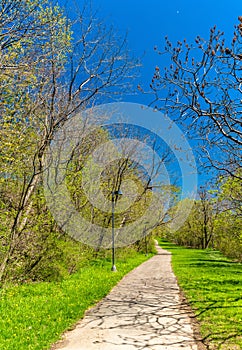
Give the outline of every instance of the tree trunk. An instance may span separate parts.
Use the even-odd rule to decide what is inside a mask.
[[[31,210],[32,206],[32,200],[28,206],[27,204],[31,197],[38,182],[40,178],[40,173],[33,175],[27,188],[20,200],[21,204],[17,213],[11,230],[9,246],[7,251],[0,266],[0,285],[4,282],[6,270],[9,262],[14,251],[17,241],[25,227],[28,219],[28,216]]]

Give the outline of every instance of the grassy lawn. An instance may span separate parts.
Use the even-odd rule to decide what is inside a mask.
[[[201,325],[201,332],[206,344],[209,344],[209,349],[227,349],[229,350],[242,349],[242,264],[230,261],[217,251],[188,249],[176,246],[166,242],[161,241],[160,243],[163,248],[172,252],[172,263],[174,272],[177,277],[180,286],[189,302],[194,310]]]
[[[0,350],[36,350],[49,349],[51,344],[60,338],[61,333],[70,327],[83,316],[85,310],[94,304],[106,295],[117,282],[128,272],[148,258],[144,255],[132,251],[125,256],[117,257],[117,266],[118,272],[111,272],[111,262],[107,260],[96,260],[91,262],[90,265],[83,268],[77,273],[58,283],[34,283],[17,286],[10,286],[0,291]]]

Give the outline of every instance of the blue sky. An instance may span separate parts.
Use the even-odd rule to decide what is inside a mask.
[[[173,1],[155,0],[92,0],[93,7],[98,9],[100,17],[107,23],[114,25],[119,32],[124,33],[128,32],[128,38],[129,48],[134,55],[141,57],[143,66],[141,70],[141,75],[137,81],[143,85],[149,85],[156,65],[162,66],[165,59],[154,52],[154,45],[161,49],[166,35],[174,42],[186,38],[191,43],[197,35],[207,38],[209,34],[209,29],[215,25],[222,31],[224,31],[227,37],[231,38],[233,34],[233,26],[238,23],[237,19],[239,15],[242,15],[242,4],[241,0],[235,0],[231,1],[223,0],[204,0],[200,1],[188,0],[177,0]],[[149,103],[146,97],[139,95],[132,99],[138,103]]]
[[[151,81],[156,65],[160,67],[169,65],[164,56],[160,56],[155,52],[154,46],[161,50],[163,49],[165,35],[174,43],[185,38],[189,43],[193,43],[196,36],[199,35],[205,39],[209,37],[210,28],[216,25],[218,29],[225,32],[226,40],[230,41],[233,36],[234,25],[238,23],[238,16],[242,15],[242,0],[236,0],[231,1],[225,0],[204,0],[200,1],[188,0],[176,0],[172,1],[156,0],[91,0],[92,4],[93,10],[97,10],[97,15],[103,22],[113,26],[119,34],[124,35],[128,32],[128,47],[132,55],[141,58],[142,66],[139,77],[135,81],[134,86],[141,85],[146,91]],[[123,96],[121,101],[128,102],[133,102],[148,105],[152,100],[152,96],[148,95],[143,95],[137,91],[137,94],[133,96]],[[66,6],[71,12],[73,9],[72,4],[75,0],[59,0],[61,3],[66,2]],[[76,0],[81,9],[85,1]],[[200,179],[201,183],[205,182],[207,178],[204,174]],[[193,144],[191,140],[188,141]]]
[[[107,26],[112,25],[120,36],[128,35],[128,48],[133,56],[141,58],[142,67],[139,76],[135,82],[135,87],[139,84],[143,87],[149,87],[156,65],[160,67],[170,64],[164,56],[160,56],[155,52],[154,47],[162,50],[165,36],[168,36],[171,41],[175,43],[179,40],[186,38],[189,43],[193,43],[197,34],[206,39],[209,35],[209,31],[212,26],[216,25],[219,30],[224,31],[229,41],[233,36],[234,25],[238,23],[238,16],[242,15],[242,0],[236,0],[231,1],[225,0],[204,0],[200,1],[188,0],[175,0],[171,1],[157,0],[90,0],[92,6],[93,12],[97,11],[97,15]],[[75,12],[76,5],[82,10],[84,3],[89,3],[89,0],[57,0],[60,4],[64,5],[69,13]],[[140,94],[137,89],[137,96],[123,96],[122,101],[141,103],[148,105],[153,97]]]

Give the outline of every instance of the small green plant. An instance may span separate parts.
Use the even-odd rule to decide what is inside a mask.
[[[151,256],[151,253],[148,257],[144,254],[137,253],[134,249],[117,250],[117,273],[111,272],[111,261],[110,257],[104,258],[99,257],[90,261],[76,273],[58,282],[48,282],[28,283],[18,286],[10,286],[6,287],[0,291],[0,350],[40,350],[49,349],[52,343],[58,340],[63,331],[71,327],[82,317],[86,309],[93,305],[103,298],[120,279],[131,270]]]
[[[162,247],[172,252],[172,264],[175,275],[177,276],[178,282],[195,313],[201,325],[201,332],[205,344],[208,344],[208,349],[221,349],[236,350],[242,348],[242,264],[230,260],[223,256],[219,251],[209,250],[199,250],[180,247],[164,241],[160,241]]]

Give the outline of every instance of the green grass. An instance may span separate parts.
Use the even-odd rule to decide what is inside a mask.
[[[61,333],[70,327],[83,316],[85,310],[94,304],[106,295],[117,282],[128,272],[148,258],[144,255],[133,251],[127,255],[129,256],[117,257],[117,272],[111,272],[111,261],[101,259],[93,261],[88,266],[84,267],[78,272],[60,282],[32,283],[19,286],[9,286],[1,290],[0,295],[0,350],[36,350],[49,349],[51,344],[60,338]]]
[[[161,241],[161,246],[166,249],[172,252],[172,264],[175,275],[177,276],[178,282],[191,306],[193,308],[201,326],[201,333],[204,338],[205,344],[209,344],[209,349],[226,349],[230,350],[237,349],[242,349],[242,265],[226,258],[217,251],[209,250],[198,250],[179,247],[167,242]]]

